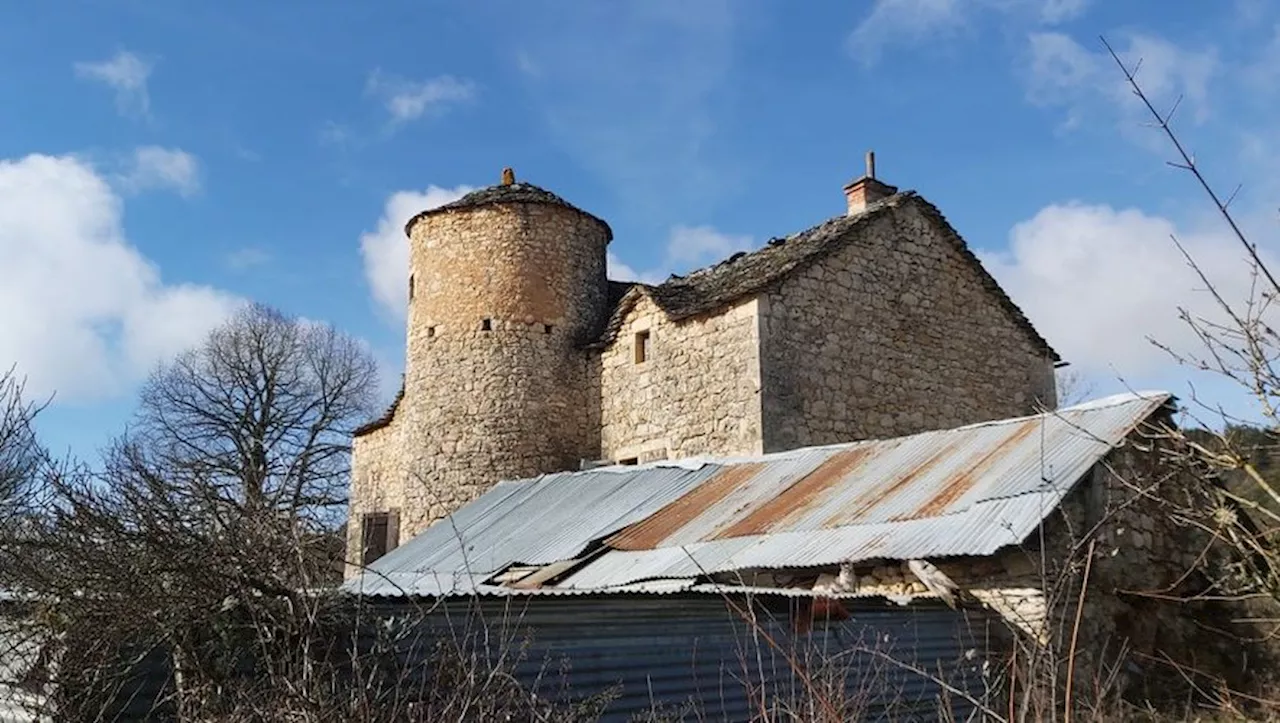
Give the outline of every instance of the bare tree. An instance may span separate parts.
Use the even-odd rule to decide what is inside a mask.
[[[11,369],[0,374],[0,519],[10,520],[31,502],[28,497],[33,491],[38,469],[44,457],[44,452],[38,441],[33,424],[44,405],[38,405],[26,398],[22,382]]]
[[[1187,369],[1217,378],[1248,401],[1243,411],[1201,397],[1193,385],[1183,410],[1188,422],[1164,428],[1167,463],[1193,481],[1176,496],[1166,496],[1168,518],[1186,526],[1188,534],[1210,540],[1197,565],[1186,574],[1205,578],[1200,592],[1182,599],[1186,602],[1227,601],[1240,606],[1226,621],[1201,623],[1241,643],[1266,646],[1250,657],[1260,688],[1243,697],[1239,691],[1221,691],[1226,707],[1240,701],[1264,709],[1268,717],[1280,712],[1280,702],[1259,697],[1259,692],[1269,693],[1277,682],[1267,669],[1280,660],[1274,641],[1280,631],[1280,481],[1274,478],[1275,435],[1280,431],[1280,339],[1275,304],[1280,295],[1280,285],[1259,246],[1238,223],[1232,207],[1240,187],[1225,195],[1216,191],[1206,178],[1194,154],[1188,150],[1173,126],[1181,97],[1166,110],[1159,109],[1141,86],[1141,62],[1127,64],[1103,37],[1102,42],[1156,130],[1167,140],[1175,156],[1167,165],[1187,174],[1204,194],[1238,248],[1245,285],[1234,288],[1213,277],[1176,236],[1170,238],[1213,302],[1207,313],[1179,306],[1178,315],[1194,337],[1194,349],[1177,348],[1161,339],[1150,340]]]
[[[61,719],[92,718],[114,699],[133,658],[161,649],[174,665],[178,712],[209,711],[248,661],[289,664],[308,659],[325,637],[312,635],[330,601],[318,592],[338,579],[343,550],[334,523],[346,499],[351,430],[371,414],[377,380],[375,362],[362,343],[327,326],[288,317],[267,307],[253,304],[213,331],[203,344],[157,369],[143,386],[136,425],[109,449],[101,469],[49,464],[40,469],[41,485],[50,493],[37,522],[0,539],[0,568],[26,598],[39,601],[44,639],[61,641],[58,657],[64,679],[78,681],[58,703]],[[7,408],[18,410],[13,453],[0,455],[19,476],[32,472],[27,455],[30,408],[11,401]]]
[[[119,449],[124,459],[161,472],[169,485],[217,519],[225,521],[226,515],[273,509],[294,516],[321,516],[345,505],[352,429],[371,416],[377,384],[376,362],[363,344],[331,327],[293,319],[262,305],[251,305],[211,333],[205,344],[184,354],[152,375],[142,390],[138,424]]]

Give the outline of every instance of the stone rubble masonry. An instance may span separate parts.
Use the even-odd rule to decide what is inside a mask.
[[[578,211],[551,204],[521,203],[452,210],[423,216],[410,228],[412,296],[408,308],[405,392],[390,424],[355,439],[348,550],[360,551],[359,521],[365,512],[399,510],[401,540],[406,540],[483,493],[499,481],[576,468],[581,460],[599,457],[599,434],[589,410],[593,359],[583,347],[603,324],[607,298],[606,263],[607,227]]]
[[[625,316],[615,342],[601,352],[601,453],[605,459],[647,461],[701,455],[746,455],[762,453],[759,357],[759,302],[748,299],[719,313],[673,322],[647,297],[643,296]],[[637,363],[636,348],[640,334],[648,334],[648,357]]]
[[[853,244],[788,277],[761,300],[764,451],[897,436],[1034,413],[1038,402],[1051,409],[1056,407],[1053,361],[1036,348],[1028,334],[984,286],[977,271],[913,204],[875,218],[879,228],[863,235],[870,243]]]
[[[609,231],[597,218],[555,204],[507,202],[437,211],[418,217],[412,226],[405,391],[389,422],[355,438],[348,549],[358,558],[362,514],[395,510],[404,541],[502,481],[579,468],[581,460],[647,461],[665,458],[750,455],[807,446],[895,436],[1026,414],[1039,403],[1055,407],[1052,364],[936,223],[910,203],[868,220],[879,225],[868,237],[798,268],[769,287],[706,314],[673,320],[643,290],[633,290],[609,344],[594,344],[610,313],[605,267]],[[637,364],[636,343],[646,333],[648,357]]]
[[[1162,467],[1159,450],[1146,443],[1124,445],[1112,452],[1078,483],[1037,533],[1021,544],[1014,543],[990,557],[932,560],[959,587],[1030,639],[1050,647],[1059,663],[1067,660],[1089,541],[1095,544],[1076,646],[1075,664],[1081,684],[1094,685],[1100,672],[1116,668],[1112,657],[1122,651],[1137,658],[1164,657],[1189,664],[1199,652],[1191,642],[1198,632],[1184,602],[1177,600],[1182,585],[1205,548],[1207,539],[1172,521],[1160,490],[1178,486],[1167,479],[1167,467]],[[854,567],[855,591],[864,595],[921,595],[926,591],[902,561],[862,564]]]

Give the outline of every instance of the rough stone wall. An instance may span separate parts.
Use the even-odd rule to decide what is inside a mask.
[[[607,312],[605,266],[606,228],[574,210],[546,204],[505,204],[444,212],[421,217],[411,229],[411,297],[408,311],[405,392],[390,426],[366,435],[356,443],[350,519],[357,528],[362,514],[400,504],[400,539],[405,540],[482,494],[497,481],[577,468],[581,460],[599,457],[599,438],[591,407],[600,401],[591,391],[591,355],[580,346],[599,332]],[[352,529],[349,538],[359,541],[359,530]]]
[[[1131,443],[1112,452],[1046,522],[1043,539],[1044,579],[1057,583],[1048,597],[1048,632],[1060,661],[1065,663],[1081,586],[1086,584],[1074,659],[1083,685],[1091,685],[1115,668],[1115,658],[1123,651],[1129,659],[1149,668],[1152,661],[1161,658],[1199,667],[1208,663],[1212,653],[1205,649],[1203,628],[1197,624],[1198,606],[1177,599],[1192,592],[1199,557],[1204,553],[1209,538],[1173,520],[1168,500],[1188,483],[1180,470],[1165,463],[1158,443],[1135,431]],[[1085,579],[1089,541],[1095,546]],[[1130,672],[1120,669],[1123,682]]]
[[[1069,657],[1074,660],[1075,678],[1084,693],[1096,696],[1098,682],[1117,670],[1116,690],[1138,683],[1127,667],[1115,663],[1121,653],[1143,665],[1160,658],[1208,671],[1230,665],[1238,651],[1222,645],[1228,638],[1206,636],[1201,609],[1178,598],[1196,591],[1191,575],[1209,540],[1172,521],[1167,502],[1172,490],[1185,489],[1186,480],[1175,476],[1147,440],[1114,450],[1084,478],[1030,538],[987,557],[943,558],[929,560],[962,591],[958,597],[966,605],[982,604],[1005,622],[992,641],[999,645],[1019,644],[1018,666],[1027,666],[1030,659],[1035,673],[1061,683]],[[843,577],[838,570],[757,570],[721,576],[723,584],[800,587],[886,597],[908,605],[912,598],[932,596],[903,560],[858,562]],[[1074,625],[1091,540],[1093,549],[1078,632]],[[1074,656],[1069,655],[1073,634],[1077,640]],[[1026,667],[1017,671],[1025,680]]]
[[[401,422],[393,418],[390,423],[353,439],[350,499],[347,533],[348,561],[357,562],[362,552],[362,515],[368,512],[384,512],[404,510],[406,504],[405,495],[407,488],[402,464],[405,457],[401,442]],[[348,564],[343,575],[349,577],[359,572],[359,568]],[[402,531],[399,542],[406,540]]]
[[[1056,407],[1052,364],[981,282],[979,274],[932,222],[910,204],[873,221],[880,226],[867,236],[873,241],[853,244],[790,276],[768,294],[762,309],[764,447],[767,452],[861,439],[890,437],[1033,413],[1036,399]]]
[[[1161,465],[1157,450],[1130,444],[1110,453],[1069,495],[1032,538],[990,557],[932,561],[971,597],[997,613],[1026,640],[1045,647],[1036,660],[1044,672],[1067,665],[1073,632],[1076,638],[1074,673],[1084,692],[1096,695],[1096,684],[1117,669],[1116,685],[1123,688],[1128,674],[1115,660],[1123,651],[1133,662],[1165,657],[1188,664],[1197,657],[1202,665],[1208,657],[1194,607],[1174,598],[1187,593],[1189,575],[1207,542],[1172,521],[1162,497],[1171,486],[1168,467]],[[854,571],[858,592],[896,596],[924,594],[925,590],[902,561],[860,566]],[[1078,632],[1074,625],[1090,540],[1094,545]]]
[[[759,357],[759,302],[746,300],[715,314],[673,322],[647,297],[642,297],[626,315],[616,339],[600,354],[600,437],[602,458],[615,461],[637,459],[641,462],[698,455],[741,455],[762,453]],[[637,364],[635,346],[639,333],[649,334],[649,354],[645,361]]]

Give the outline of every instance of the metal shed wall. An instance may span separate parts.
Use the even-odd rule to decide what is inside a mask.
[[[517,679],[547,698],[580,700],[618,687],[602,721],[622,721],[655,708],[693,712],[686,720],[747,721],[760,712],[760,697],[777,704],[803,699],[805,687],[784,653],[769,643],[717,595],[673,594],[669,595],[543,596],[528,598],[457,598],[440,601],[419,619],[422,609],[403,599],[370,602],[370,611],[385,632],[388,619],[420,620],[398,649],[421,675],[433,642],[450,641],[471,653],[483,648],[490,656],[524,648],[514,667]],[[761,628],[799,663],[811,670],[822,660],[830,661],[844,691],[842,720],[937,720],[945,706],[954,720],[967,720],[974,704],[944,690],[937,682],[906,667],[927,670],[977,699],[983,698],[986,619],[979,613],[923,605],[889,606],[881,601],[844,601],[852,617],[841,622],[817,623],[810,633],[794,635],[788,614],[801,600],[755,597],[753,608]],[[362,649],[372,647],[375,625],[362,638]]]

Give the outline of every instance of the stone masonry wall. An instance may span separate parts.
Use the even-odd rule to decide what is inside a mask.
[[[591,358],[580,346],[599,331],[606,311],[605,255],[607,228],[575,210],[547,204],[508,204],[448,211],[419,218],[411,230],[411,294],[408,313],[405,391],[391,425],[361,437],[356,444],[349,520],[357,527],[363,513],[400,505],[400,540],[406,540],[480,495],[498,481],[578,468],[580,460],[599,457],[599,438],[591,407],[600,403],[590,392]],[[359,541],[359,530],[352,529],[350,539]]]
[[[406,506],[405,495],[407,490],[403,466],[404,456],[401,441],[401,422],[393,418],[390,424],[353,438],[350,499],[349,504],[351,512],[348,517],[347,540],[348,560],[357,562],[362,550],[361,515],[370,512],[402,511]],[[344,574],[349,577],[359,571],[357,567],[348,566]],[[406,541],[403,532],[397,542]]]
[[[1052,364],[980,281],[979,275],[927,217],[908,204],[873,221],[880,226],[865,236],[872,241],[852,244],[784,280],[762,303],[764,447],[766,451],[896,436],[1033,413],[1036,399],[1056,407]]]
[[[614,461],[637,459],[641,462],[697,455],[742,455],[762,453],[761,438],[759,350],[759,308],[756,300],[746,300],[717,314],[673,322],[647,297],[642,297],[626,315],[615,341],[600,354],[600,433],[602,458]],[[635,347],[639,333],[649,334],[649,353],[645,361],[637,364]]]
[[[1202,666],[1210,654],[1200,642],[1193,606],[1177,600],[1207,542],[1172,522],[1161,498],[1168,485],[1156,451],[1141,445],[1129,445],[1112,452],[1080,483],[1031,538],[987,558],[968,558],[932,561],[969,596],[999,614],[1014,630],[1054,652],[1042,654],[1040,659],[1053,666],[1066,664],[1090,540],[1094,546],[1074,657],[1078,680],[1086,687],[1095,685],[1102,674],[1117,668],[1114,659],[1122,650],[1138,662],[1162,656],[1186,663],[1198,657]],[[903,562],[859,565],[854,569],[857,592],[895,596],[924,594],[925,588]]]

